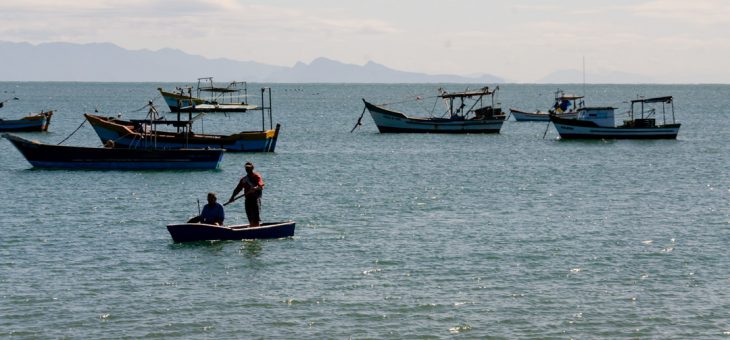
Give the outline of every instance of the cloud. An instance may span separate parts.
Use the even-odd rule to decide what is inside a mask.
[[[669,0],[655,0],[625,7],[627,12],[638,16],[661,19],[676,23],[679,22],[689,23],[697,25],[709,25],[726,24],[730,23],[730,3],[724,0],[695,0],[691,1]]]
[[[730,2],[719,0],[664,0],[616,1],[602,0],[587,3],[575,0],[556,2],[528,0],[500,3],[472,1],[447,2],[426,0],[391,3],[381,0],[368,3],[347,2],[340,4],[331,0],[256,2],[237,0],[124,0],[25,0],[0,2],[0,37],[7,41],[39,43],[56,41],[82,43],[111,42],[128,49],[158,49],[169,47],[211,58],[223,57],[240,60],[254,60],[272,64],[287,65],[324,56],[351,63],[362,63],[372,59],[390,66],[417,72],[444,73],[497,73],[513,79],[529,80],[557,69],[572,67],[584,55],[593,63],[629,72],[646,69],[665,69],[676,66],[672,60],[691,60],[693,64],[708,68],[717,58],[708,53],[698,54],[697,50],[708,50],[714,47],[714,55],[728,57],[730,44],[725,37],[725,26],[730,24]],[[663,57],[671,52],[672,58]]]

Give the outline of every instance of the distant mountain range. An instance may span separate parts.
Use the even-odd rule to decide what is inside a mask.
[[[212,76],[221,81],[241,80],[254,82],[331,83],[482,83],[489,84],[505,82],[502,78],[487,74],[471,77],[452,75],[433,75],[395,70],[371,61],[363,65],[348,64],[325,58],[318,58],[308,64],[300,62],[291,67],[279,66],[250,61],[239,61],[227,59],[211,59],[168,48],[155,51],[145,50],[128,50],[110,43],[75,44],[71,43],[46,43],[35,45],[27,43],[0,42],[0,81],[93,81],[116,82],[165,82],[190,81],[205,76]]]

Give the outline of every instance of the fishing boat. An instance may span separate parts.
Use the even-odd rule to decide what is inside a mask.
[[[167,229],[172,237],[173,241],[177,243],[184,242],[215,240],[231,240],[254,239],[270,239],[290,237],[294,236],[295,225],[295,221],[283,221],[285,222],[264,223],[256,227],[249,227],[249,225],[237,225],[225,226],[197,223],[188,223],[167,225]]]
[[[280,129],[280,123],[273,128],[271,106],[271,92],[269,88],[262,88],[262,103],[264,103],[264,93],[268,90],[268,106],[262,104],[262,123],[261,130],[253,131],[244,131],[228,135],[204,134],[192,132],[193,124],[197,119],[202,118],[203,112],[194,117],[190,110],[186,121],[178,111],[176,119],[172,120],[160,118],[159,114],[151,103],[147,119],[131,120],[123,120],[115,118],[89,114],[84,115],[90,123],[103,143],[112,140],[115,146],[126,148],[159,148],[168,149],[191,148],[222,148],[232,152],[274,152]],[[161,126],[174,126],[175,131],[157,130]],[[269,129],[266,129],[266,112],[268,112]]]
[[[27,140],[11,134],[3,134],[2,136],[10,141],[21,153],[32,166],[39,168],[77,169],[131,170],[166,169],[217,169],[224,154],[224,149],[157,149],[101,148],[53,145]]]
[[[47,131],[54,111],[45,111],[37,114],[32,114],[23,118],[14,120],[0,119],[0,132],[40,132]]]
[[[550,114],[550,120],[558,131],[561,139],[676,139],[681,125],[676,123],[672,96],[663,96],[665,97],[644,98],[632,100],[628,119],[623,121],[621,125],[615,126],[614,107],[595,107],[589,108],[585,107],[578,110],[578,117],[574,119],[566,119]],[[656,121],[656,108],[661,103],[662,123],[658,125]],[[667,106],[671,107],[671,122],[667,122]]]
[[[375,105],[363,99],[366,108],[369,112],[380,133],[499,133],[505,119],[505,115],[495,103],[495,95],[499,88],[492,90],[485,87],[478,90],[459,92],[447,92],[442,90],[436,99],[446,101],[446,113],[441,117],[420,117],[412,116],[387,108],[387,104]],[[485,105],[485,97],[492,99]],[[359,119],[356,128],[360,123]]]
[[[584,96],[579,96],[566,94],[561,90],[556,90],[555,95],[554,104],[547,112],[543,111],[539,111],[530,112],[514,108],[510,108],[510,112],[516,121],[550,121],[549,117],[551,114],[561,118],[569,119],[573,119],[577,117],[578,110],[584,106],[583,100]]]
[[[192,86],[178,87],[172,92],[158,88],[159,91],[169,108],[171,112],[243,112],[259,108],[255,105],[251,105],[246,102],[247,98],[247,86],[246,82],[232,82],[224,87],[216,87],[212,77],[197,78],[199,79],[194,91]]]

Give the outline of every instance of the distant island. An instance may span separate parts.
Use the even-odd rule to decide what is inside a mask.
[[[212,76],[221,81],[241,80],[253,82],[308,83],[477,83],[484,84],[505,83],[504,79],[494,75],[486,74],[471,77],[455,75],[434,75],[395,70],[371,61],[363,65],[348,64],[325,58],[318,58],[308,64],[300,62],[290,67],[272,65],[251,61],[239,61],[227,59],[210,59],[174,49],[146,50],[128,50],[110,43],[77,44],[73,43],[44,43],[36,45],[26,43],[0,42],[0,59],[2,63],[0,70],[0,81],[67,81],[132,82],[187,82],[205,76]]]

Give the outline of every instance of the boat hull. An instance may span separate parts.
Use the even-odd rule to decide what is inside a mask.
[[[537,111],[535,112],[528,112],[516,109],[510,109],[510,114],[514,117],[516,121],[550,121],[549,114],[548,112]],[[566,113],[558,114],[557,116],[562,118],[569,119],[575,119],[577,116],[577,112]]]
[[[217,240],[267,239],[272,239],[290,237],[294,236],[295,224],[294,220],[285,222],[265,223],[258,227],[248,227],[248,225],[221,226],[197,223],[172,224],[166,226],[174,242],[178,243],[183,242],[187,242]]]
[[[0,132],[42,132],[47,131],[52,115],[52,111],[44,112],[15,120],[6,120],[0,119]]]
[[[405,116],[404,114],[375,105],[363,100],[375,123],[378,129],[382,133],[447,133],[451,134],[466,133],[499,133],[505,118],[485,119],[472,119],[462,120],[430,118],[416,118]]]
[[[672,124],[660,125],[653,127],[602,127],[590,121],[574,119],[567,119],[551,116],[550,119],[562,139],[676,139],[680,128],[681,124]]]
[[[133,148],[161,148],[165,149],[198,148],[221,148],[231,152],[274,152],[280,129],[279,123],[274,130],[240,132],[232,135],[190,134],[180,134],[172,132],[158,131],[154,134],[139,132],[138,127],[134,123],[95,115],[85,114],[87,118],[102,142],[113,141],[116,147]]]
[[[176,170],[195,169],[205,170],[218,168],[222,159],[224,150],[220,149],[213,149],[209,150],[201,149],[192,150],[186,149],[166,150],[144,149],[120,149],[80,147],[52,145],[29,141],[13,135],[3,134],[23,155],[32,166],[39,168],[77,169],[128,170],[167,170],[172,169]]]
[[[171,112],[180,112],[181,107],[188,107],[199,104],[203,104],[205,101],[201,99],[193,97],[185,96],[183,95],[165,91],[160,88],[159,91],[169,108]]]

